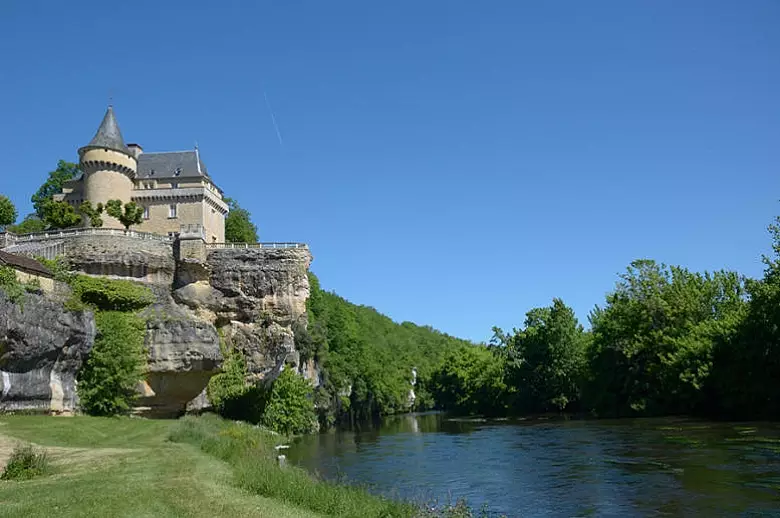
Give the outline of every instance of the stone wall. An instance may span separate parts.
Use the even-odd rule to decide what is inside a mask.
[[[18,270],[15,270],[16,278],[19,281],[23,283],[37,283],[40,287],[43,293],[51,295],[55,293],[55,282],[52,278],[39,275]]]
[[[64,254],[74,269],[84,273],[112,278],[120,278],[164,285],[172,285],[175,268],[172,243],[158,240],[135,239],[120,235],[114,236],[85,236],[72,236],[64,240]]]

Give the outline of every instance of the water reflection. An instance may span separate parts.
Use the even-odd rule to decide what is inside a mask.
[[[453,420],[439,414],[421,414],[392,417],[379,426],[365,426],[303,438],[294,444],[289,459],[328,478],[349,480],[369,485],[375,492],[415,499],[466,497],[474,506],[487,502],[493,511],[511,516],[752,516],[780,516],[780,428],[775,424],[724,424],[680,419],[603,421],[551,420],[501,421]]]

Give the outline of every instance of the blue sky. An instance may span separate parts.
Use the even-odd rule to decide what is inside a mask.
[[[309,242],[315,258],[312,267],[324,286],[357,303],[370,305],[399,321],[409,320],[474,340],[489,339],[491,326],[520,326],[526,311],[561,296],[584,321],[632,259],[649,258],[698,270],[728,268],[756,277],[761,273],[760,255],[770,249],[766,226],[780,209],[780,2],[772,0],[484,2],[446,1],[124,2],[29,2],[6,0],[0,3],[0,145],[4,163],[0,187],[26,214],[31,195],[60,158],[76,161],[76,149],[93,137],[111,93],[124,137],[150,151],[191,149],[196,141],[215,181],[253,213],[263,241]],[[263,94],[269,99],[283,140],[280,145]]]

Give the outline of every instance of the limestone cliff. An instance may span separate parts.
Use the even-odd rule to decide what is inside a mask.
[[[234,347],[244,354],[250,374],[257,380],[275,377],[285,362],[300,367],[294,340],[293,323],[306,320],[306,301],[310,295],[307,273],[312,256],[306,248],[293,249],[221,249],[211,250],[202,265],[203,273],[199,278],[190,275],[193,269],[191,260],[187,269],[190,281],[173,292],[174,300],[188,307],[201,319],[212,323],[220,330],[227,346]]]
[[[47,299],[40,295],[28,294],[18,303],[12,302],[0,291],[0,389],[0,411],[32,410],[65,413],[74,412],[77,408],[76,376],[94,344],[95,332],[95,322],[91,312],[69,311],[59,302]]]
[[[66,238],[63,254],[73,270],[88,274],[140,281],[152,287],[157,301],[141,313],[147,323],[145,343],[148,355],[146,380],[139,385],[138,413],[149,415],[174,415],[208,405],[205,389],[211,376],[220,370],[222,360],[221,347],[232,347],[245,356],[251,381],[274,379],[286,363],[316,381],[318,373],[315,365],[301,365],[295,346],[293,324],[306,325],[306,304],[309,294],[307,271],[312,258],[307,248],[246,248],[206,249],[204,244],[135,239],[128,236],[87,236]],[[95,332],[93,319],[68,312],[54,302],[36,299],[29,313],[16,310],[9,304],[0,307],[0,333],[14,344],[11,350],[1,341],[3,358],[9,360],[2,367],[4,386],[0,409],[74,409],[76,405],[75,378],[84,356],[90,351]],[[46,322],[36,331],[37,322]]]

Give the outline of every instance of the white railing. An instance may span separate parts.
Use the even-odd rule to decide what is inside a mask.
[[[308,249],[308,245],[303,243],[281,242],[268,242],[264,243],[207,243],[205,248],[212,249]]]
[[[40,242],[30,242],[11,245],[4,250],[17,255],[21,255],[33,258],[42,257],[46,259],[51,260],[65,253],[64,243],[61,241],[44,241]]]
[[[53,239],[60,239],[78,236],[121,236],[144,240],[154,240],[166,242],[171,242],[171,238],[167,236],[144,232],[137,232],[139,231],[104,228],[72,228],[70,229],[53,230],[42,232],[16,235],[12,240],[15,244],[27,242],[41,241]]]

